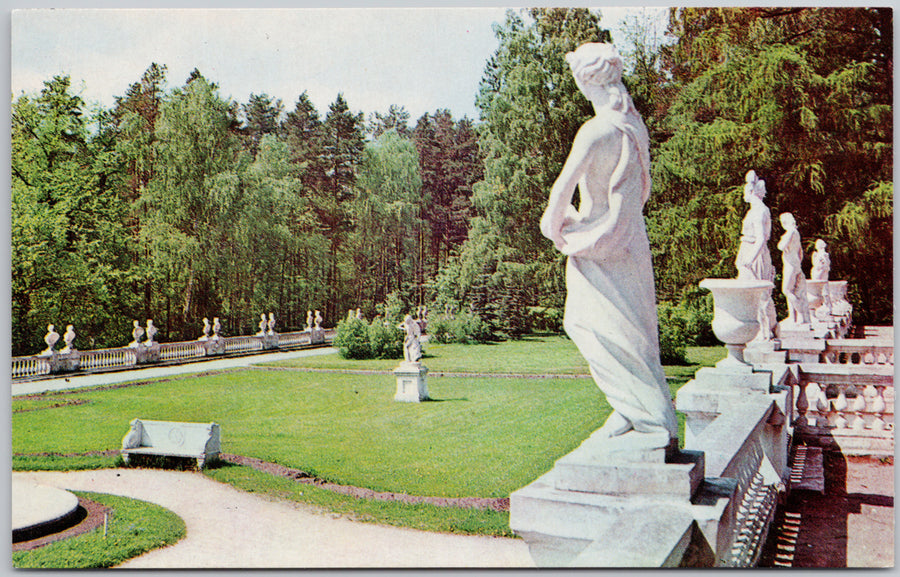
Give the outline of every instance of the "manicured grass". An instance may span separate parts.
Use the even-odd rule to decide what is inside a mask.
[[[539,336],[494,344],[472,345],[427,343],[423,346],[424,356],[422,362],[433,372],[466,373],[480,373],[589,375],[588,365],[571,340],[563,336]],[[390,371],[397,367],[398,360],[348,360],[335,353],[267,363],[272,366],[343,370],[365,370]],[[687,347],[688,366],[665,366],[666,376],[691,378],[699,366],[711,366],[726,356],[725,347]]]
[[[223,451],[256,457],[308,471],[334,482],[420,495],[502,497],[548,470],[556,459],[576,446],[603,422],[610,410],[590,379],[437,378],[428,380],[429,393],[436,401],[414,404],[393,402],[396,384],[392,375],[356,375],[247,370],[200,377],[187,377],[153,384],[103,391],[80,391],[72,395],[91,401],[87,404],[13,414],[13,453],[76,453],[118,448],[132,418],[220,423]]]
[[[19,408],[54,407],[13,413],[13,453],[51,455],[14,457],[14,469],[64,469],[115,466],[119,457],[64,457],[59,454],[118,449],[132,418],[220,423],[222,430],[222,450],[255,457],[303,470],[333,482],[413,495],[457,497],[504,497],[538,477],[603,423],[611,409],[590,378],[431,377],[427,385],[434,401],[415,404],[393,402],[396,382],[391,374],[362,375],[324,372],[270,371],[256,369],[180,378],[109,390],[83,390],[13,402]],[[504,514],[355,499],[261,473],[244,467],[228,466],[206,472],[212,477],[243,489],[301,501],[361,519],[441,531],[504,535],[508,519]],[[535,337],[492,345],[427,345],[425,364],[433,371],[489,373],[585,374],[588,368],[570,340],[560,337]],[[688,359],[699,364],[665,368],[673,395],[703,365],[711,365],[724,356],[724,348],[689,348]],[[393,369],[398,361],[347,361],[334,354],[278,364],[341,369]]]
[[[494,344],[474,345],[427,343],[423,345],[424,357],[421,361],[433,372],[536,374],[588,374],[588,366],[570,339],[560,336],[530,336],[517,341],[508,341]],[[399,360],[346,360],[335,354],[273,362],[275,366],[337,369],[394,370]]]
[[[19,456],[13,455],[12,460],[12,469],[18,471],[61,470],[86,470],[102,468],[111,468],[124,465],[121,456],[85,455],[70,456],[54,454],[47,455],[23,455]]]
[[[435,532],[484,535],[503,537],[515,537],[509,526],[509,512],[443,507],[427,504],[407,504],[399,502],[356,498],[258,471],[252,468],[224,463],[219,467],[204,470],[204,474],[217,481],[227,483],[239,489],[278,499],[303,503],[333,514],[339,514],[356,521],[369,522]]]
[[[30,551],[12,553],[12,565],[17,568],[101,568],[112,567],[144,553],[179,541],[187,533],[182,519],[169,510],[154,504],[118,496],[85,492],[74,492],[79,496],[95,501],[112,508],[105,537],[102,526],[88,533],[52,543]]]

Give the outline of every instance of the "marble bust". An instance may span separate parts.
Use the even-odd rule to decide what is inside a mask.
[[[660,361],[654,281],[649,243],[642,212],[651,190],[648,132],[622,82],[623,61],[612,44],[588,43],[565,55],[579,88],[593,106],[595,114],[577,132],[568,157],[552,188],[540,225],[541,233],[553,242],[556,249],[568,257],[566,267],[567,295],[563,326],[589,364],[591,374],[614,410],[601,428],[590,437],[609,443],[618,437],[630,452],[665,448],[677,435],[677,425],[670,393]],[[571,202],[577,186],[580,191],[578,207]]]
[[[810,276],[812,280],[829,280],[829,276],[831,265],[830,256],[826,249],[827,246],[824,240],[817,239],[815,243],[815,250],[811,256],[812,266]]]
[[[810,323],[810,314],[807,297],[806,280],[801,267],[803,256],[801,240],[795,219],[791,213],[782,213],[779,218],[781,225],[785,231],[778,244],[778,249],[782,251],[782,260],[783,266],[782,277],[782,291],[786,298],[788,307],[788,316],[786,321],[793,324],[805,324]]]

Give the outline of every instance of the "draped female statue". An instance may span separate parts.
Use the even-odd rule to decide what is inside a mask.
[[[613,44],[589,43],[565,55],[579,88],[592,104],[596,114],[579,129],[566,162],[550,192],[548,204],[540,223],[542,233],[568,258],[566,266],[567,294],[563,327],[588,361],[593,378],[614,410],[605,423],[591,438],[617,437],[630,432],[655,433],[661,447],[677,435],[676,419],[659,356],[658,327],[651,256],[642,210],[650,192],[648,132],[621,80],[623,64]],[[581,190],[578,208],[571,203],[576,186]]]

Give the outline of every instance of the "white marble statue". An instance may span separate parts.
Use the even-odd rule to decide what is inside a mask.
[[[76,337],[76,334],[74,330],[73,325],[69,324],[66,329],[63,338],[65,346],[59,353],[65,354],[73,352],[76,350],[73,344]]]
[[[269,312],[267,327],[268,329],[267,334],[271,336],[275,334],[274,328],[276,324],[275,318],[274,317],[274,313]]]
[[[648,132],[621,80],[623,63],[613,44],[589,43],[566,55],[578,86],[592,104],[596,115],[579,129],[564,167],[552,188],[539,228],[568,259],[566,267],[567,296],[564,319],[565,329],[589,364],[593,378],[614,410],[602,428],[592,435],[592,439],[629,435],[628,445],[636,450],[662,448],[677,436],[677,426],[670,393],[660,361],[655,293],[650,249],[642,211],[651,191]],[[576,185],[580,190],[579,208],[571,204]]]
[[[158,332],[158,330],[155,326],[152,319],[148,319],[147,322],[146,335],[146,339],[144,345],[149,347],[156,344],[154,340],[155,336]]]
[[[312,313],[309,309],[307,312],[305,330],[311,332],[312,328]]]
[[[741,280],[763,280],[772,281],[776,275],[767,243],[771,235],[771,215],[769,210],[763,202],[766,192],[765,181],[758,179],[755,171],[750,170],[745,177],[744,201],[751,205],[743,220],[741,234],[740,245],[735,262],[738,272],[737,278]]]
[[[211,330],[211,326],[207,317],[203,317],[203,332],[202,336],[198,338],[198,341],[205,341],[209,340],[210,330]]]
[[[139,321],[135,320],[133,322],[133,332],[132,330],[133,341],[127,346],[132,347],[136,347],[140,346],[140,340],[144,333],[144,329],[139,325]]]
[[[421,336],[421,331],[417,322],[413,319],[411,315],[406,314],[402,323],[397,327],[404,330],[406,334],[404,342],[404,361],[408,363],[417,364],[422,355],[422,349],[420,340]]]
[[[826,249],[827,247],[826,242],[818,238],[815,243],[815,250],[811,256],[812,266],[810,277],[813,280],[821,280],[828,281],[831,265],[830,256]]]
[[[261,313],[260,317],[260,321],[258,325],[258,331],[255,336],[265,336],[266,332],[267,325],[267,321],[265,313]]]
[[[361,311],[361,308],[357,308],[355,312],[355,318],[359,320],[364,320],[364,318]]]
[[[43,356],[48,356],[55,352],[54,348],[60,337],[60,335],[55,331],[55,327],[52,323],[47,326],[47,332],[44,338],[45,344],[47,344],[47,348],[39,354]]]
[[[315,310],[314,323],[314,329],[317,330],[322,330],[322,328],[321,324],[324,319],[321,315],[319,310]]]
[[[221,324],[218,317],[214,317],[212,331],[213,329],[213,335],[212,339],[217,341],[220,337]]]
[[[749,170],[745,177],[744,199],[750,206],[742,222],[740,245],[735,261],[739,280],[758,280],[774,282],[775,271],[768,246],[768,242],[771,236],[771,213],[763,202],[766,192],[765,181],[758,178],[754,170]],[[757,338],[761,340],[771,340],[777,321],[775,307],[771,295],[763,295],[757,316],[760,328]]]
[[[803,255],[800,235],[794,218],[791,213],[782,213],[779,218],[781,225],[785,231],[778,244],[778,249],[782,251],[782,260],[783,266],[782,277],[782,291],[786,298],[788,306],[788,316],[786,320],[793,324],[810,324],[810,315],[807,295],[806,280],[801,267]]]

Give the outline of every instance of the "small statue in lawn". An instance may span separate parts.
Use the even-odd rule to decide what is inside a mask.
[[[406,314],[402,323],[397,327],[404,330],[406,334],[404,341],[404,362],[412,364],[418,364],[422,356],[422,349],[420,340],[421,336],[421,331],[417,322],[413,319],[411,315]]]

